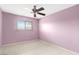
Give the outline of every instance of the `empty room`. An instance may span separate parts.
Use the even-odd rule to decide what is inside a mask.
[[[37,5],[33,4],[0,4],[0,55],[78,55],[79,53],[79,5],[77,4],[35,4]]]

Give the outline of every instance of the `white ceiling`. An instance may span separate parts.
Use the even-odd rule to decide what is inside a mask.
[[[33,5],[35,4],[0,4],[0,6],[3,11],[15,14],[24,16],[33,17],[32,10],[30,9],[33,9]],[[74,4],[37,4],[37,8],[44,7],[46,9],[43,11],[42,12],[46,14],[46,17],[47,16],[54,13],[62,10],[70,7],[76,5]],[[44,17],[44,16],[38,15],[37,18],[39,18]]]

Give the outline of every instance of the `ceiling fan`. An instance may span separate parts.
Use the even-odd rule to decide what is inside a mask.
[[[35,7],[31,10],[33,11],[33,16],[36,17],[37,15],[38,14],[43,16],[47,15],[46,14],[39,12],[45,10],[43,7],[37,9],[36,6],[37,5],[32,6]]]

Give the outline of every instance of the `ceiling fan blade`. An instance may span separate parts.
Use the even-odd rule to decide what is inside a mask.
[[[34,17],[36,17],[36,14],[34,12]]]
[[[44,16],[46,15],[43,13],[38,13],[40,12],[36,13]]]
[[[37,11],[41,11],[45,9],[42,7],[38,9],[37,10]]]
[[[34,9],[36,9],[36,5],[34,5]]]

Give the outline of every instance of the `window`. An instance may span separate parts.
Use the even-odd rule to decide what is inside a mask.
[[[27,21],[25,22],[26,30],[32,30],[32,22],[28,21],[27,23]]]
[[[32,30],[32,22],[30,21],[17,21],[17,25],[16,26],[18,30]]]

